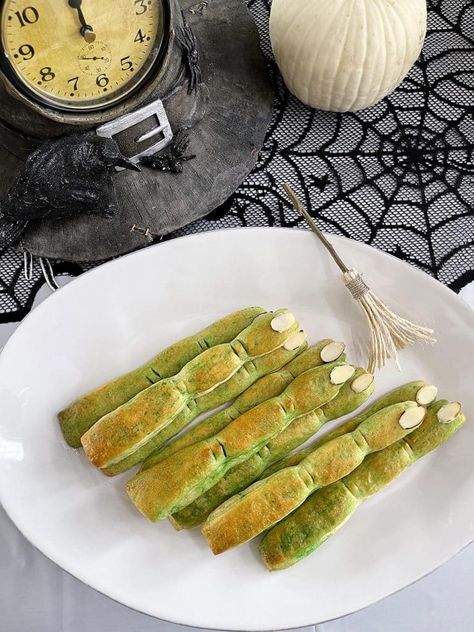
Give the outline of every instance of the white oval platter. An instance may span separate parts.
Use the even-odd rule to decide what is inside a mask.
[[[0,499],[9,515],[26,537],[47,556],[91,587],[135,609],[172,622],[199,627],[232,630],[267,630],[299,627],[346,615],[389,595],[435,569],[474,539],[474,390],[473,385],[474,313],[450,290],[406,264],[366,246],[340,238],[331,237],[345,259],[366,273],[367,282],[398,311],[435,327],[439,341],[436,346],[411,349],[401,354],[402,374],[391,365],[378,376],[378,394],[411,379],[423,378],[439,386],[441,397],[462,401],[470,422],[453,440],[419,463],[386,490],[367,502],[335,536],[306,560],[287,571],[270,574],[261,563],[254,543],[214,558],[197,532],[176,533],[168,522],[153,525],[140,516],[124,494],[123,485],[128,475],[109,480],[91,467],[82,454],[66,447],[55,419],[55,413],[85,391],[143,362],[163,347],[227,313],[245,306],[290,307],[307,331],[311,342],[326,336],[347,341],[350,358],[360,362],[366,327],[356,305],[340,282],[337,270],[310,232],[278,229],[241,229],[182,238],[129,255],[83,275],[41,304],[19,327],[0,356]]]

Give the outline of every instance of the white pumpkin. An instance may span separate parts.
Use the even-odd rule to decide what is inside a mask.
[[[275,57],[284,79],[291,92],[306,104],[319,109],[341,112],[358,110],[372,106],[393,91],[405,77],[420,54],[426,33],[427,23],[426,0],[273,0],[270,22],[270,36]]]

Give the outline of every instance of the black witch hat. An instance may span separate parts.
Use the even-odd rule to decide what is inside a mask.
[[[83,116],[51,109],[24,98],[7,73],[0,73],[0,145],[2,153],[2,176],[0,180],[0,215],[11,223],[3,226],[3,238],[16,238],[30,221],[19,242],[20,247],[38,255],[82,261],[111,257],[145,245],[142,234],[129,231],[135,223],[156,234],[166,234],[208,213],[226,200],[254,166],[271,114],[272,92],[253,20],[241,0],[183,0],[163,0],[167,9],[168,33],[160,64],[151,79],[125,102],[91,114],[85,124]],[[49,165],[50,171],[65,165],[71,152],[102,152],[100,140],[90,144],[91,135],[109,139],[104,146],[116,144],[117,166],[122,159],[142,164],[139,172],[126,169],[114,175],[116,165],[108,162],[94,172],[89,161],[75,172],[76,179],[70,193],[72,203],[66,210],[67,186],[63,181],[55,203],[49,172],[38,173],[40,166]],[[41,194],[53,195],[48,210],[45,197],[33,212],[35,176],[42,186]],[[32,199],[24,200],[30,210],[23,212],[20,181],[29,183]],[[87,196],[87,185],[92,181],[97,205],[77,202]],[[57,167],[50,160],[55,154]]]

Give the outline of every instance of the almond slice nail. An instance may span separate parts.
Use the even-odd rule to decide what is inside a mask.
[[[428,385],[423,387],[418,391],[416,395],[416,399],[417,403],[423,406],[427,406],[435,401],[438,393],[438,388],[433,385]]]
[[[345,344],[341,342],[331,342],[325,346],[322,350],[320,354],[321,360],[326,363],[332,362],[338,359],[345,350]]]
[[[426,414],[426,408],[419,406],[408,408],[402,415],[399,420],[400,426],[405,429],[411,429],[416,427],[421,424]]]
[[[297,321],[295,317],[292,313],[288,312],[279,315],[274,318],[271,322],[271,328],[277,332],[282,333],[290,329],[292,325]]]
[[[437,413],[437,418],[440,423],[448,424],[452,422],[461,412],[462,408],[460,402],[451,402],[441,407]]]
[[[374,376],[370,373],[366,373],[361,375],[354,380],[351,385],[351,389],[356,393],[361,393],[368,389],[372,384],[374,380]]]
[[[350,365],[343,365],[336,367],[331,371],[330,376],[330,380],[332,384],[337,385],[343,384],[353,376],[355,372],[355,368]]]
[[[301,346],[306,342],[306,334],[303,330],[294,334],[287,339],[284,345],[284,349],[291,351],[295,350]]]

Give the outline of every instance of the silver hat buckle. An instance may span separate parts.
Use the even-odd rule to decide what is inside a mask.
[[[173,133],[162,100],[157,100],[129,114],[124,115],[97,128],[96,133],[102,137],[113,138],[117,143],[124,156],[134,163],[138,164],[142,157],[153,155],[165,148],[173,138]]]

